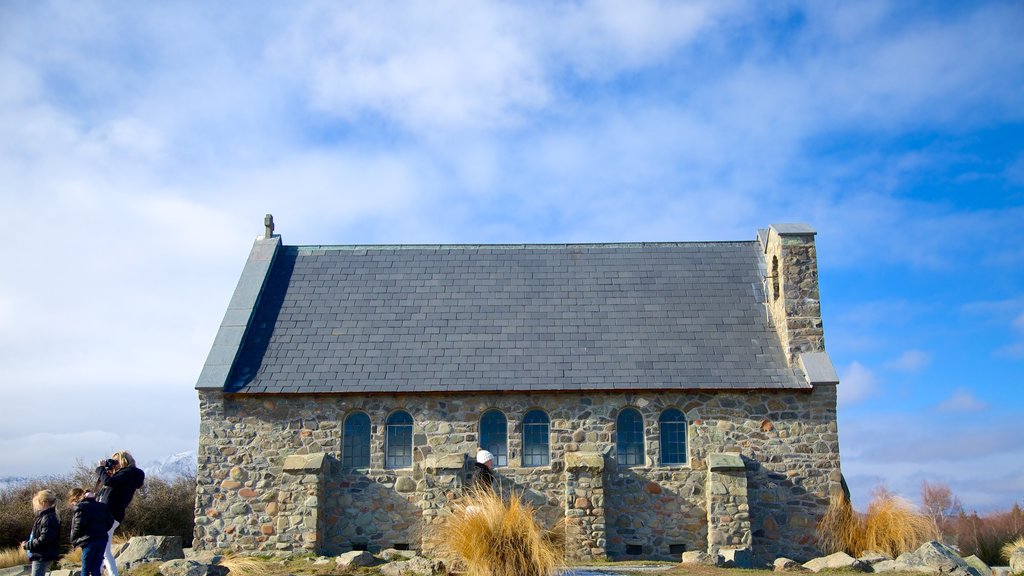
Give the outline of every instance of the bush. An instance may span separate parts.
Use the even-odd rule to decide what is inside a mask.
[[[876,492],[865,514],[855,512],[848,498],[843,494],[833,497],[828,510],[818,526],[819,546],[828,553],[842,551],[856,557],[869,550],[882,552],[894,557],[904,552],[915,550],[923,543],[938,536],[933,523],[928,517],[915,511],[910,503],[886,491]]]
[[[179,535],[187,547],[191,543],[194,524],[195,476],[181,476],[170,480],[159,478],[147,478],[143,487],[136,494],[126,513],[125,523],[117,529],[119,534],[130,535]],[[41,489],[51,489],[58,495],[57,511],[61,522],[61,540],[64,550],[70,549],[69,538],[70,534],[71,510],[64,499],[69,490],[74,487],[91,488],[95,480],[93,470],[80,462],[73,471],[64,475],[36,479],[0,489],[0,548],[15,548],[28,537],[34,518],[31,506],[31,498]]]
[[[976,512],[969,514],[961,513],[958,517],[948,521],[945,530],[955,541],[963,556],[975,555],[991,566],[1006,565],[1010,557],[1006,553],[1007,545],[1024,537],[1024,512],[1017,504],[1011,510],[1003,512],[993,512],[980,517]]]
[[[554,574],[563,553],[555,542],[535,520],[531,508],[513,496],[507,505],[490,490],[473,491],[458,503],[442,529],[443,545],[465,565],[467,576],[549,576]]]

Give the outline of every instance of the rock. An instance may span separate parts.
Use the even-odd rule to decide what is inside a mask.
[[[753,562],[753,555],[750,547],[741,547],[737,548],[723,548],[719,550],[722,559],[721,566],[727,568],[738,568],[751,569],[754,567]]]
[[[892,560],[892,558],[878,551],[866,551],[857,558],[863,563],[869,566],[873,566],[881,562],[888,560]]]
[[[412,492],[416,490],[416,481],[412,478],[403,476],[397,479],[395,486],[395,490],[400,493],[407,493]]]
[[[689,564],[709,566],[713,566],[717,565],[716,558],[704,551],[697,550],[695,551],[691,551],[683,552],[681,558],[681,564]]]
[[[828,556],[813,559],[803,564],[804,567],[814,572],[818,572],[824,569],[848,569],[858,571],[865,571],[865,564],[843,552],[837,552]]]
[[[185,559],[192,560],[202,563],[209,564],[219,564],[224,557],[223,555],[213,550],[208,550],[198,551],[193,548],[189,548],[184,550]]]
[[[779,557],[773,563],[773,570],[776,572],[807,572],[810,570],[797,562],[791,559],[783,557]]]
[[[443,562],[436,560],[430,560],[420,556],[416,556],[408,560],[395,562],[381,566],[380,571],[383,576],[427,576],[442,575],[447,573]]]
[[[949,547],[937,541],[931,541],[924,544],[915,551],[901,554],[896,560],[914,567],[926,567],[938,572],[955,576],[983,576],[977,569],[969,565],[954,551]]]
[[[14,566],[12,567],[0,569],[0,576],[20,576],[27,575],[31,573],[31,564],[26,564],[24,565]]]
[[[226,576],[228,573],[228,569],[222,566],[213,565],[189,559],[174,559],[161,564],[159,568],[161,576]]]
[[[52,570],[49,572],[49,576],[80,576],[80,570],[61,569],[59,570]]]
[[[1007,566],[998,566],[994,567],[991,567],[992,572],[992,576],[1013,576],[1010,571],[1010,568]]]
[[[873,565],[872,564],[872,569],[875,573],[896,571],[901,572],[912,572],[933,573],[933,570],[927,567],[919,566],[912,566],[905,563],[893,560],[884,560]]]
[[[375,559],[372,554],[366,551],[351,551],[342,554],[335,558],[336,565],[340,568],[359,567],[370,566],[375,563]]]
[[[974,554],[963,559],[968,565],[975,568],[983,576],[991,576],[992,572],[991,568],[983,561]]]
[[[1018,548],[1010,555],[1009,562],[1009,569],[1011,573],[1015,575],[1024,573],[1024,549]]]
[[[184,553],[182,547],[182,541],[180,536],[144,536],[131,538],[123,551],[116,558],[119,569],[128,570],[137,565],[148,562],[164,562],[176,559],[184,559]]]
[[[406,560],[415,557],[417,553],[411,550],[399,550],[392,548],[388,548],[379,553],[378,557],[385,561],[390,562],[396,560]]]
[[[331,563],[331,560],[326,557],[321,556],[317,558],[313,561],[313,565],[318,566],[323,566]]]

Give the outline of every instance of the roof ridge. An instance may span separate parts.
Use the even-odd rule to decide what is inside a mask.
[[[443,244],[340,244],[283,245],[285,249],[328,250],[408,249],[493,249],[497,248],[510,249],[553,249],[577,247],[597,248],[608,247],[663,247],[717,245],[748,245],[758,243],[754,240],[690,241],[660,242],[615,242],[545,243]]]

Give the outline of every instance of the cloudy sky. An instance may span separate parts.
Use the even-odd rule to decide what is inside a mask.
[[[198,422],[194,385],[245,259],[268,211],[287,244],[752,240],[757,228],[776,222],[807,222],[817,228],[823,311],[828,349],[841,374],[840,426],[843,467],[859,508],[878,483],[914,498],[923,479],[950,484],[969,509],[990,510],[1024,500],[1024,98],[1024,7],[1018,2],[666,2],[650,1],[191,3],[7,2],[0,4],[0,228],[6,243],[0,281],[0,374],[5,400],[0,426],[0,476],[58,473],[126,447],[144,461],[195,448]]]

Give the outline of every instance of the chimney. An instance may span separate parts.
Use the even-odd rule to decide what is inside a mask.
[[[764,250],[767,274],[765,289],[768,311],[779,338],[789,366],[798,368],[799,356],[804,353],[824,352],[824,339],[820,308],[816,251],[814,240],[816,233],[808,224],[772,224],[767,231],[758,234]]]

